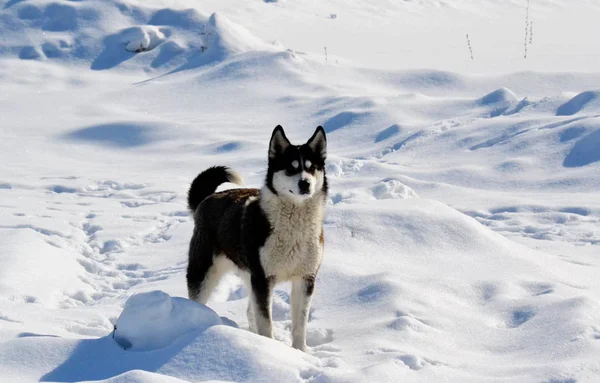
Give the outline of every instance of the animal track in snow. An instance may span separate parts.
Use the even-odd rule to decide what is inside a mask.
[[[528,307],[525,307],[513,310],[510,316],[507,327],[511,328],[515,328],[519,327],[527,322],[533,318],[536,314],[534,310]]]
[[[123,258],[140,247],[151,246],[171,240],[173,228],[189,220],[187,212],[180,207],[163,209],[167,212],[157,212],[155,206],[152,213],[144,214],[134,213],[128,216],[123,215],[122,202],[139,207],[150,205],[154,206],[174,201],[177,195],[172,191],[153,190],[146,184],[121,182],[113,180],[103,181],[92,181],[77,177],[45,177],[49,180],[60,180],[60,184],[45,185],[38,188],[23,188],[30,193],[51,193],[52,197],[45,197],[47,214],[50,219],[60,216],[67,225],[65,229],[60,227],[45,228],[45,216],[32,216],[24,212],[14,217],[44,218],[40,220],[11,225],[11,229],[30,229],[45,237],[44,240],[52,246],[80,254],[74,260],[82,267],[78,279],[92,288],[59,293],[61,307],[78,307],[95,304],[99,300],[107,298],[117,298],[125,293],[132,287],[140,284],[162,280],[182,272],[185,268],[178,265],[162,270],[149,270],[139,264],[123,262]],[[117,217],[117,230],[109,217]],[[76,332],[84,333],[88,330],[72,328]],[[99,206],[93,211],[89,211],[87,206]]]
[[[554,285],[550,283],[524,283],[523,286],[532,296],[539,296],[549,294],[554,292]]]
[[[594,233],[594,229],[600,222],[600,213],[588,208],[577,206],[569,206],[550,208],[545,206],[524,205],[504,206],[492,209],[488,212],[480,211],[462,211],[471,216],[481,223],[506,236],[515,236],[543,240],[553,240],[568,241],[580,245],[592,245],[600,243],[599,239]]]
[[[414,317],[403,312],[396,312],[396,318],[388,324],[388,328],[395,330],[402,331],[413,331],[422,332],[427,330],[429,326],[422,321]]]
[[[334,338],[333,335],[334,333],[332,329],[321,329],[309,328],[307,331],[306,341],[308,346],[311,347],[321,346],[322,345],[333,342]]]
[[[379,348],[367,351],[366,354],[369,355],[373,355],[388,354],[404,366],[408,367],[412,370],[420,370],[429,366],[441,365],[445,364],[438,361],[427,358],[421,357],[414,354],[402,352],[402,351],[390,348],[384,348]]]

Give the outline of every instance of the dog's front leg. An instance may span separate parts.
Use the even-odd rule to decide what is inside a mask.
[[[267,278],[253,275],[251,278],[252,292],[251,296],[252,308],[258,334],[271,338],[273,338],[272,321],[272,313],[271,309],[272,301],[272,295],[274,284],[273,278]]]
[[[312,296],[314,289],[315,280],[314,276],[307,276],[303,278],[293,281],[292,286],[291,306],[292,316],[292,347],[306,352],[306,328]]]

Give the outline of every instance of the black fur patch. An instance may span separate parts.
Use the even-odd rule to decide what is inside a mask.
[[[198,175],[193,181],[188,192],[188,208],[193,212],[205,198],[214,193],[218,186],[224,183],[232,181],[229,176],[230,169],[224,166],[215,166],[209,168]]]
[[[253,293],[257,303],[258,308],[261,314],[266,318],[271,318],[270,306],[272,293],[274,284],[274,280],[272,277],[266,278],[263,271],[262,275],[252,273],[251,278],[251,282]]]
[[[307,296],[311,296],[314,292],[315,284],[315,277],[313,276],[309,276],[304,278],[305,279],[306,287],[306,292],[305,292]]]
[[[189,259],[186,277],[188,290],[189,299],[195,299],[201,291],[203,282],[210,268],[213,264],[213,255],[212,257],[213,247],[208,236],[203,234],[202,226],[197,226],[194,231],[190,244],[189,253]]]
[[[259,189],[232,189],[210,195],[198,208],[195,215],[195,229],[190,244],[187,274],[188,289],[191,296],[197,296],[208,271],[212,265],[214,256],[223,253],[242,270],[249,271],[253,277],[256,276],[256,285],[260,295],[270,291],[265,286],[267,279],[261,264],[259,250],[265,243],[272,230],[269,222],[259,203]],[[258,199],[248,202],[250,198]]]

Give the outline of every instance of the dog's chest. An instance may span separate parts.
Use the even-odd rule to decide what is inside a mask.
[[[321,226],[319,211],[305,210],[289,211],[285,210],[272,212],[268,217],[271,222],[272,230],[264,245],[260,250],[261,263],[267,276],[272,276],[279,280],[286,280],[315,274],[320,264],[322,255],[322,247],[319,241]]]

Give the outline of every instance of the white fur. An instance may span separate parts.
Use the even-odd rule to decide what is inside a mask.
[[[268,188],[264,187],[261,192],[260,204],[272,227],[272,231],[260,251],[261,263],[267,277],[275,277],[276,281],[285,281],[310,275],[315,275],[321,261],[322,247],[319,241],[322,228],[323,214],[323,197],[321,193],[300,203],[290,199],[281,198],[271,192]]]
[[[293,284],[291,300],[292,312],[292,329],[293,347],[305,350],[306,326],[311,299],[306,293],[306,286],[305,277],[316,275],[321,263],[323,252],[323,247],[320,241],[322,226],[324,196],[320,187],[312,198],[301,201],[290,198],[283,198],[272,193],[268,188],[264,187],[261,192],[261,206],[273,228],[263,247],[259,250],[261,264],[267,277],[273,278],[275,283],[292,280]],[[259,333],[263,335],[272,333],[271,318],[265,318],[254,306],[253,310]],[[321,173],[321,187],[323,177]]]
[[[214,258],[213,265],[212,265],[203,281],[203,285],[200,293],[196,300],[200,303],[206,305],[213,291],[218,285],[220,280],[223,275],[230,271],[237,269],[236,265],[224,255],[221,255]]]
[[[320,171],[316,171],[314,175],[311,174],[305,171],[291,176],[286,175],[286,171],[282,170],[274,173],[272,183],[273,187],[279,196],[288,199],[290,199],[298,203],[306,201],[315,195],[316,192],[321,190],[324,182],[324,174]],[[300,194],[299,181],[304,180],[308,181],[310,185],[308,194]]]
[[[303,351],[306,351],[306,328],[312,296],[308,296],[306,293],[307,285],[305,279],[297,279],[292,282],[291,304],[292,332],[292,346]]]
[[[231,169],[227,169],[226,171],[228,178],[230,182],[239,185],[243,185],[243,179],[241,175]]]

